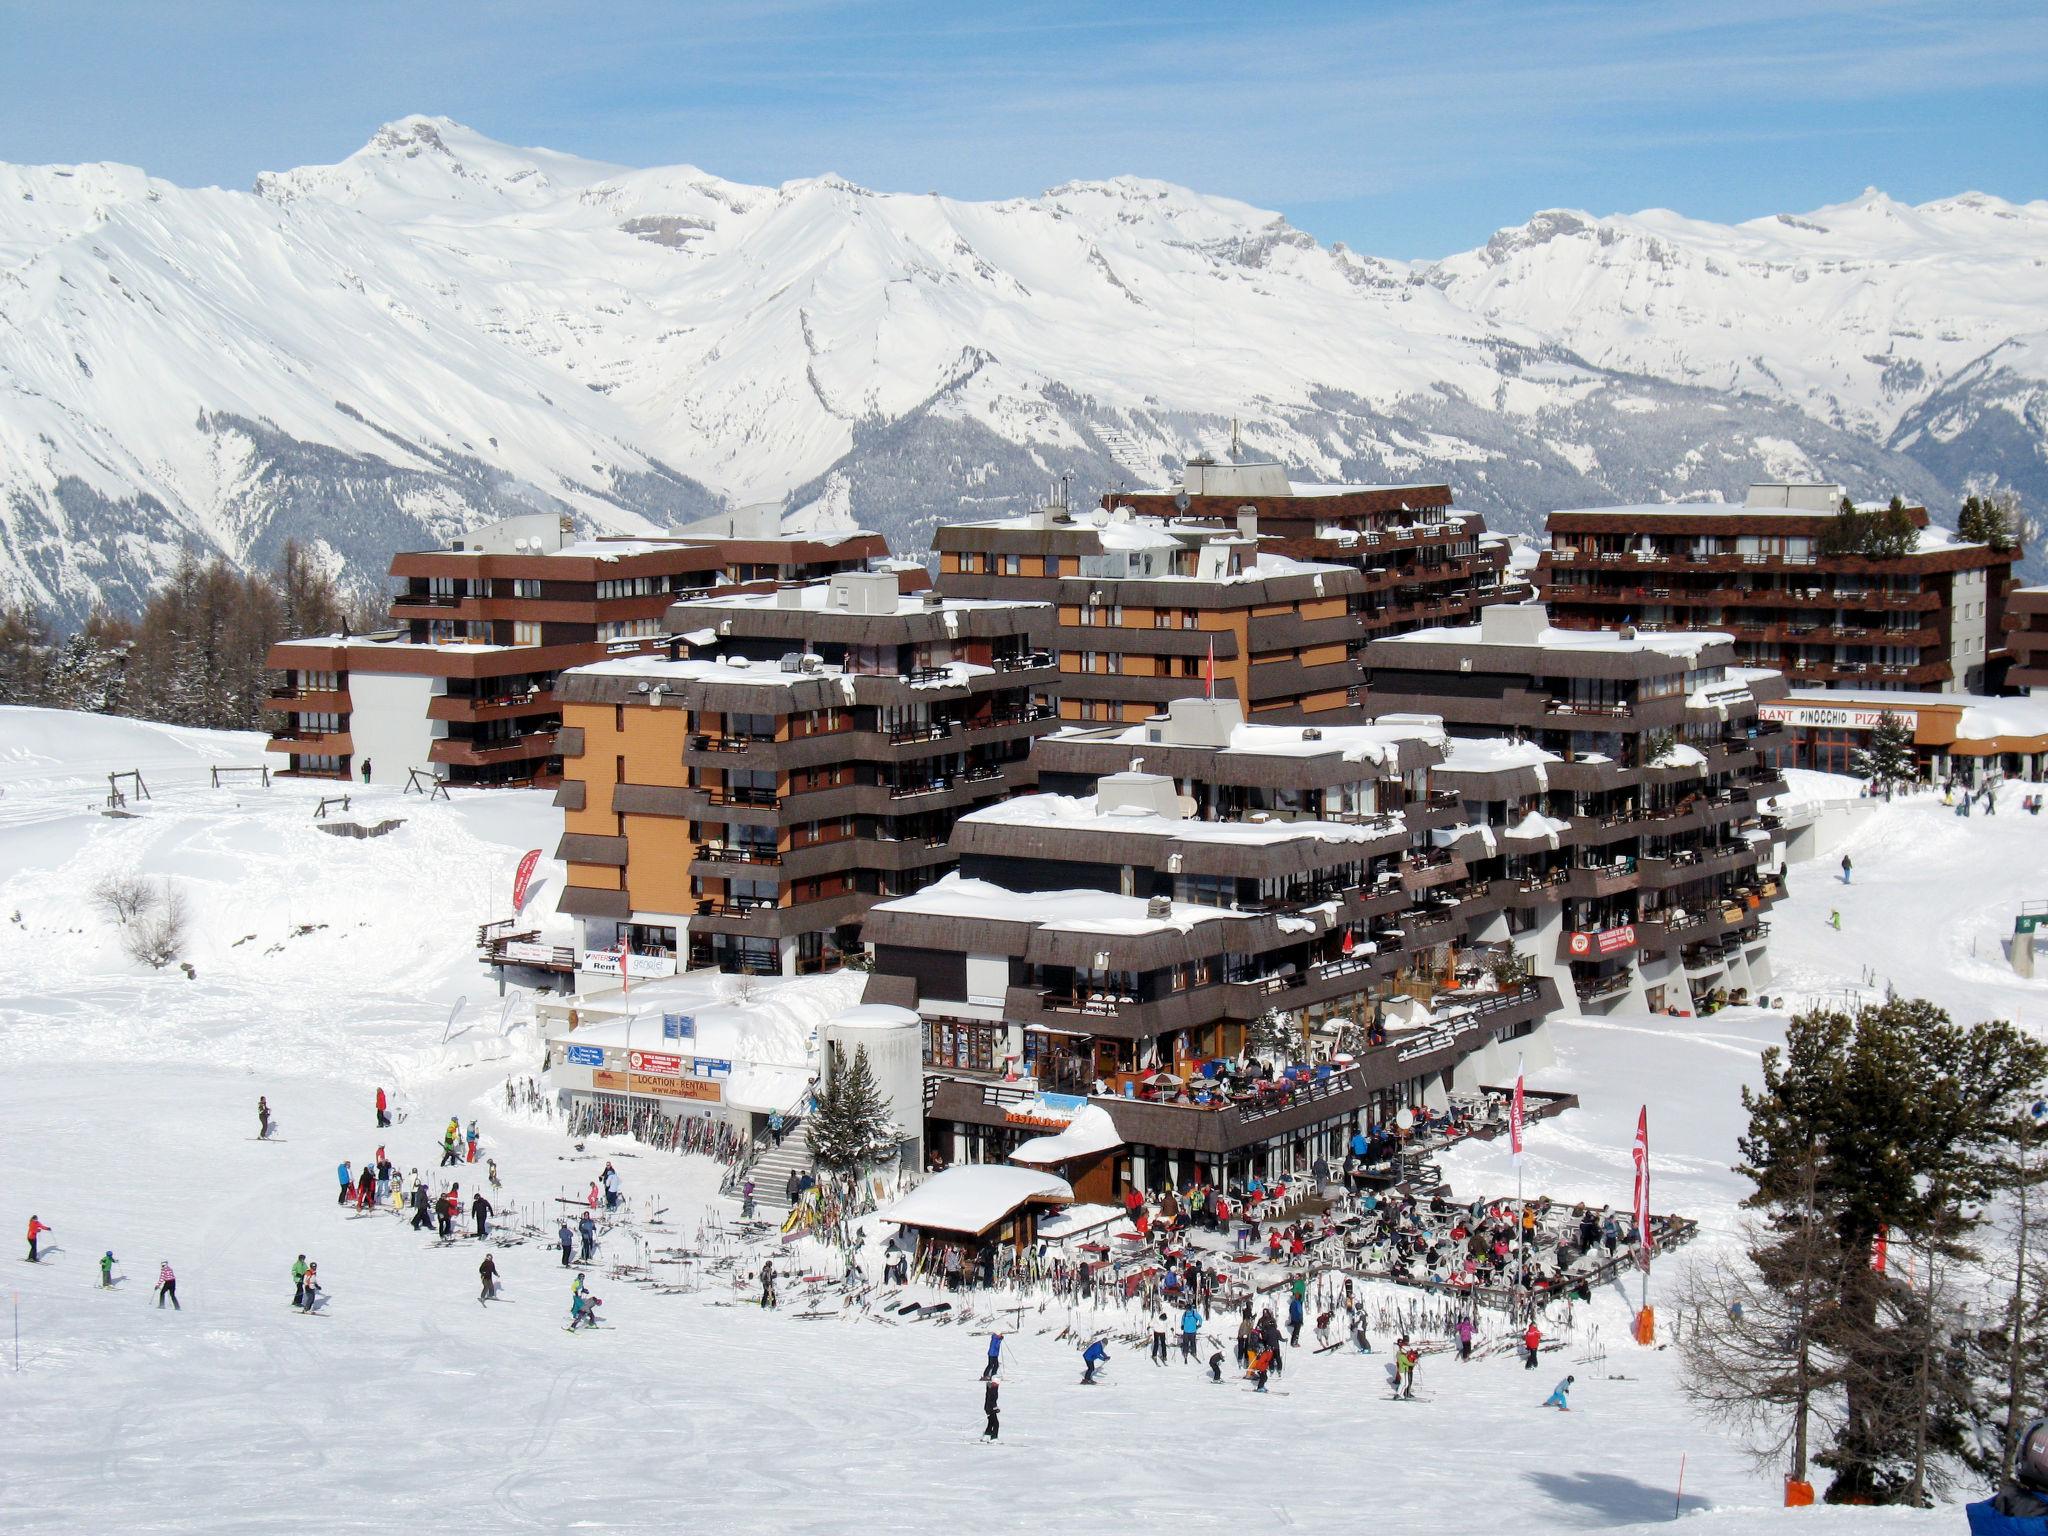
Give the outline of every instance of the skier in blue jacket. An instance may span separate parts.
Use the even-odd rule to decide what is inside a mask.
[[[345,1160],[336,1167],[340,1188],[337,1204],[344,1204],[348,1201],[353,1185],[349,1163]]]
[[[1000,1369],[1002,1348],[1004,1336],[999,1330],[991,1333],[987,1351],[986,1365],[981,1379],[987,1381],[996,1377]]]
[[[2036,1420],[2024,1433],[2015,1459],[2013,1477],[1994,1498],[1966,1506],[1971,1536],[2048,1536],[2048,1421]]]
[[[1184,1359],[1193,1363],[1197,1358],[1199,1337],[1202,1322],[1201,1313],[1191,1304],[1184,1310],[1180,1320],[1181,1342],[1181,1352]]]
[[[1081,1384],[1094,1384],[1096,1369],[1108,1359],[1106,1344],[1101,1338],[1089,1343],[1083,1353],[1084,1373]]]

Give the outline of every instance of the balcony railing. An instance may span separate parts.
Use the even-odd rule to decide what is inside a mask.
[[[775,865],[782,861],[780,850],[741,844],[721,844],[705,843],[696,846],[695,855],[699,861],[764,865]]]
[[[776,739],[771,735],[737,733],[718,736],[698,735],[691,738],[691,749],[697,751],[738,753],[747,751],[754,745],[773,745]]]

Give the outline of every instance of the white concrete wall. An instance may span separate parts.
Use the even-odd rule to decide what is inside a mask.
[[[433,770],[429,757],[431,740],[446,733],[444,724],[427,719],[430,698],[445,690],[442,679],[408,674],[349,673],[350,731],[353,743],[352,776],[360,783],[362,766],[366,758],[373,763],[373,784],[404,784],[409,769]]]
[[[1941,686],[1944,692],[1965,691],[1970,673],[1984,666],[1987,647],[1988,603],[1986,573],[1982,571],[1958,571],[1953,577],[1950,647],[1952,679]]]

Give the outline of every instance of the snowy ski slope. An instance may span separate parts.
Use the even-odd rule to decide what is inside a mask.
[[[1262,1398],[1113,1344],[1107,1385],[1083,1393],[1060,1311],[1026,1315],[1008,1346],[1002,1445],[979,1444],[981,1327],[813,1320],[734,1305],[728,1288],[672,1296],[599,1278],[610,1331],[565,1334],[566,1279],[550,1251],[531,1243],[497,1252],[510,1300],[478,1305],[475,1244],[437,1249],[390,1217],[349,1220],[334,1205],[335,1164],[373,1151],[372,1089],[394,1088],[411,1118],[383,1136],[399,1165],[427,1167],[446,1116],[477,1117],[515,1205],[582,1189],[597,1168],[552,1127],[503,1110],[502,1083],[537,1055],[522,1007],[502,1008],[470,953],[474,923],[499,914],[520,851],[551,844],[555,817],[545,794],[484,793],[430,805],[376,788],[357,801],[363,819],[407,818],[388,838],[357,842],[312,831],[313,786],[208,790],[208,763],[252,760],[259,740],[38,711],[0,710],[0,1210],[17,1239],[31,1211],[53,1226],[54,1261],[5,1271],[21,1325],[20,1372],[0,1358],[0,1529],[27,1532],[483,1529],[738,1532],[1356,1529],[1639,1530],[1671,1522],[1682,1456],[1687,1526],[1712,1536],[1788,1531],[1957,1530],[1961,1516],[1777,1511],[1775,1481],[1684,1408],[1669,1355],[1626,1344],[1627,1304],[1603,1293],[1537,1374],[1498,1354],[1464,1367],[1426,1355],[1416,1403],[1385,1401],[1378,1360],[1294,1353],[1279,1395]],[[2003,973],[1995,942],[2017,900],[2036,895],[2048,824],[2016,813],[1961,822],[1925,800],[1872,811],[1853,837],[1858,883],[1845,891],[1826,867],[1798,866],[1773,926],[1778,969],[1796,998],[1841,991],[1873,971],[1968,1015],[2041,1016],[2048,988]],[[1735,1218],[1736,1092],[1781,1021],[1754,1011],[1697,1021],[1619,1017],[1556,1026],[1559,1062],[1531,1082],[1580,1092],[1586,1107],[1531,1131],[1530,1189],[1625,1204],[1635,1110],[1649,1104],[1658,1207],[1695,1213],[1721,1241]],[[193,898],[195,979],[142,971],[123,957],[85,895],[98,873],[119,867],[173,875]],[[689,1243],[716,1187],[713,1164],[608,1145],[639,1211],[668,1207],[669,1242]],[[1458,1189],[1511,1189],[1504,1147],[1472,1146],[1450,1160]],[[100,816],[105,772],[140,766],[154,795],[131,821]],[[317,1260],[333,1300],[322,1318],[291,1311],[288,1266],[299,1251]],[[177,1268],[184,1311],[158,1312],[147,1293],[162,1258]],[[1568,1417],[1536,1406],[1566,1370],[1580,1378]],[[95,1288],[95,1259],[111,1247],[129,1280],[110,1294]],[[258,1092],[281,1117],[281,1144],[253,1141]],[[551,905],[560,870],[544,863],[538,906]]]

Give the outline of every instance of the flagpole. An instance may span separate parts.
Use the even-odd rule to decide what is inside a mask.
[[[1526,1259],[1527,1230],[1524,1185],[1523,1131],[1525,1114],[1523,1058],[1518,1054],[1517,1073],[1510,1109],[1511,1152],[1517,1175],[1517,1264],[1516,1289],[1521,1288],[1527,1278]]]

